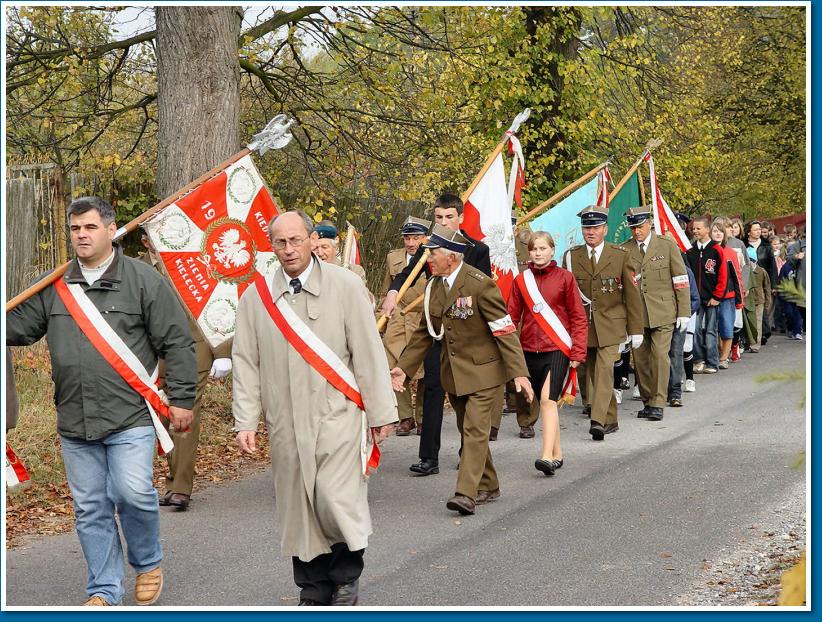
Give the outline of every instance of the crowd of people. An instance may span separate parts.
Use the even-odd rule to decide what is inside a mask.
[[[127,543],[128,561],[137,572],[134,601],[141,606],[157,602],[163,587],[159,505],[185,512],[190,506],[202,394],[207,378],[233,373],[233,413],[240,450],[254,455],[259,422],[265,421],[271,447],[274,493],[283,554],[291,558],[301,606],[356,605],[371,524],[367,495],[368,474],[379,464],[379,444],[391,435],[419,435],[419,460],[408,468],[417,477],[437,475],[445,399],[454,410],[461,439],[459,471],[447,508],[466,517],[502,495],[491,451],[505,410],[516,412],[520,438],[535,438],[535,423],[542,422],[542,446],[533,468],[552,477],[565,463],[560,441],[559,404],[581,398],[595,443],[619,431],[619,406],[634,374],[634,396],[643,402],[636,416],[651,422],[663,420],[665,408],[683,406],[683,393],[696,391],[695,374],[719,374],[746,353],[755,353],[778,331],[801,341],[804,330],[804,302],[777,287],[785,282],[804,287],[807,248],[802,234],[789,224],[781,237],[765,222],[677,215],[693,246],[683,253],[672,236],[655,233],[649,205],[630,209],[625,216],[632,238],[620,245],[606,242],[608,211],[592,204],[578,213],[584,242],[557,258],[552,232],[515,229],[519,270],[505,296],[493,273],[488,246],[463,232],[463,204],[459,196],[444,193],[434,203],[432,221],[408,216],[397,233],[403,246],[389,252],[378,305],[359,266],[340,265],[338,231],[331,221],[315,223],[301,211],[283,212],[268,224],[270,240],[280,266],[270,279],[258,278],[239,300],[232,351],[212,352],[176,300],[148,239],[143,260],[127,258],[113,241],[117,230],[113,207],[95,196],[74,200],[67,212],[75,257],[65,275],[8,313],[7,345],[28,345],[47,335],[54,373],[57,422],[80,542],[88,567],[87,606],[115,606],[124,599],[124,563],[120,529]],[[164,497],[151,484],[156,440],[169,456]],[[375,327],[375,308],[386,324],[382,335]]]

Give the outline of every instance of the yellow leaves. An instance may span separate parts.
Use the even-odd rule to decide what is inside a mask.
[[[805,557],[805,552],[803,551],[800,561],[792,568],[783,573],[782,578],[782,589],[777,604],[780,606],[801,606],[806,604],[806,583],[807,577]]]

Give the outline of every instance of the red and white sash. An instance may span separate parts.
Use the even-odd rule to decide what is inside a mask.
[[[323,342],[293,310],[283,296],[274,302],[269,288],[262,275],[255,278],[255,285],[265,308],[276,326],[286,340],[311,367],[358,407],[362,414],[362,440],[360,450],[364,475],[368,476],[370,472],[378,467],[381,453],[375,441],[375,433],[369,429],[363,400],[353,373],[334,351]]]
[[[567,330],[540,292],[533,273],[530,269],[526,269],[517,276],[515,281],[528,307],[531,311],[538,325],[560,351],[570,359],[571,355],[572,340]],[[577,392],[577,373],[576,368],[569,368],[568,377],[563,388],[563,395],[561,399],[564,403],[568,401],[572,404]],[[570,400],[565,397],[570,395]]]
[[[30,480],[30,476],[22,462],[18,458],[10,445],[6,442],[6,456],[5,460],[6,482],[7,489],[12,490],[22,488],[29,484]]]
[[[79,284],[68,284],[61,278],[55,282],[55,288],[62,301],[80,329],[100,354],[131,387],[145,399],[158,440],[161,454],[165,454],[171,451],[174,445],[168,432],[158,417],[158,413],[168,420],[169,410],[166,396],[157,386],[158,368],[150,375],[139,359],[105,320]]]

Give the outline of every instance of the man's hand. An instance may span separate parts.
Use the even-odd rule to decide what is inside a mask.
[[[528,377],[515,377],[514,380],[515,388],[517,392],[525,391],[526,401],[529,403],[531,403],[534,397],[534,393],[529,379]]]
[[[578,368],[578,367],[580,364],[580,362],[578,361],[570,361],[569,365],[570,365],[571,368]]]
[[[241,431],[237,433],[236,439],[242,452],[248,454],[253,454],[257,451],[256,442],[256,432],[252,431]]]
[[[214,360],[208,377],[218,379],[225,377],[232,369],[232,362],[230,358],[219,358]]]
[[[687,328],[690,318],[688,317],[678,317],[676,320],[676,329],[680,332],[684,332]]]
[[[381,310],[382,315],[389,317],[391,316],[397,304],[397,300],[398,292],[394,290],[390,290],[386,295],[382,305]]]
[[[396,422],[379,427],[371,428],[375,435],[375,442],[379,445],[396,431],[397,426]]]
[[[644,335],[631,335],[630,337],[632,349],[636,350],[641,346],[644,340]]]
[[[169,406],[169,417],[171,425],[178,432],[187,432],[193,419],[193,411],[189,409],[179,408],[181,407]]]
[[[719,305],[719,301],[713,298],[712,298],[708,301],[707,306],[712,307],[717,306]]]
[[[407,377],[404,371],[398,367],[396,367],[390,370],[391,377],[392,387],[395,392],[404,392],[405,390],[404,384]]]

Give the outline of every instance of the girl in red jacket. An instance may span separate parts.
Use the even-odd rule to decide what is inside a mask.
[[[528,246],[530,258],[528,269],[518,275],[509,295],[508,310],[514,323],[521,326],[520,338],[535,395],[539,401],[543,424],[543,445],[541,458],[535,462],[535,467],[549,477],[563,464],[560,437],[557,401],[561,395],[569,367],[575,368],[586,359],[588,322],[576,282],[571,272],[561,268],[553,260],[555,245],[551,235],[543,230],[532,233]]]
[[[729,356],[731,352],[736,314],[736,309],[742,309],[743,303],[743,293],[741,285],[741,268],[737,254],[732,247],[727,246],[727,230],[732,225],[728,218],[720,217],[713,221],[711,228],[711,237],[716,243],[728,268],[728,275],[724,295],[720,302],[717,312],[717,319],[719,342],[719,369],[729,369]]]

